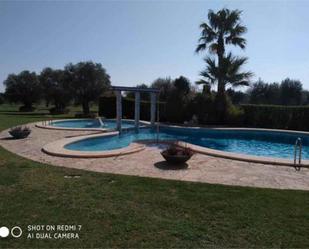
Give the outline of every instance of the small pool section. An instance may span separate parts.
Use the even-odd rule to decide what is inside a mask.
[[[100,122],[99,119],[79,119],[77,120],[69,120],[53,121],[51,125],[55,127],[64,128],[81,128],[85,129],[90,128],[96,128],[115,129],[116,127],[116,121],[114,120],[103,120],[103,127]],[[134,121],[124,121],[123,119],[122,124],[122,128],[130,128],[134,127]]]
[[[130,130],[119,135],[113,136],[89,138],[66,145],[65,148],[69,150],[86,151],[105,151],[123,148],[127,146],[131,143],[137,140],[151,139],[168,140],[177,140],[204,147],[212,149],[248,155],[280,158],[293,159],[294,155],[294,146],[296,139],[301,138],[302,140],[302,159],[309,159],[309,136],[303,133],[253,130],[226,130],[204,129],[181,128],[167,127],[161,127],[159,133],[149,128],[142,128],[138,133],[133,130]]]

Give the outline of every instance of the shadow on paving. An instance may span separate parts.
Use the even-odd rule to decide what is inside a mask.
[[[188,164],[187,163],[177,164],[178,165],[174,164],[170,164],[165,161],[161,161],[156,163],[155,162],[154,166],[162,170],[186,170],[188,168]]]

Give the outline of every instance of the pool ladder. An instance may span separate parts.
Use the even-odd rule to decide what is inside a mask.
[[[299,136],[299,138],[297,138],[294,146],[294,166],[297,171],[299,171],[301,166],[302,154],[302,140]]]
[[[102,129],[105,125],[101,117],[97,117],[98,120],[100,124],[100,125]]]
[[[49,120],[44,120],[42,121],[42,125],[45,126],[52,125],[53,121],[52,119],[47,119]]]

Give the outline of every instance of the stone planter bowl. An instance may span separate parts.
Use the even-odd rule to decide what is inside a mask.
[[[24,128],[20,127],[14,127],[16,128],[12,128],[9,132],[10,135],[15,139],[22,139],[28,137],[31,132],[31,130],[29,128],[25,127]]]
[[[169,149],[162,151],[161,154],[165,160],[169,163],[174,164],[182,164],[186,162],[192,157],[193,153],[192,151],[188,149],[184,149],[178,148],[177,149],[176,153],[171,153],[171,149],[169,147]]]

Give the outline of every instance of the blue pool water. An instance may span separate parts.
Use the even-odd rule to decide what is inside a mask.
[[[102,128],[98,119],[81,119],[79,120],[71,120],[57,121],[53,121],[52,126],[58,127],[69,128],[98,128],[115,129],[116,127],[116,121],[114,120],[104,120],[104,125]],[[134,127],[134,122],[132,121],[122,121],[122,128],[127,128]]]
[[[213,149],[231,152],[258,156],[284,158],[293,158],[295,140],[299,137],[302,137],[303,147],[303,151],[302,155],[303,159],[309,159],[309,136],[299,133],[292,133],[268,131],[228,130],[194,129],[184,128],[161,127],[158,136],[160,140],[179,140],[193,144]],[[149,139],[157,139],[157,132],[148,128],[143,128],[137,133],[132,130],[117,136],[90,138],[72,143],[65,146],[66,149],[82,151],[98,151],[118,149],[128,146],[132,142],[136,140]]]

